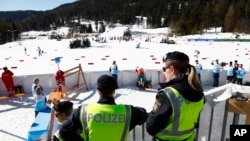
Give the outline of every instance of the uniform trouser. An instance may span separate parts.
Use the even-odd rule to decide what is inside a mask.
[[[219,85],[219,73],[213,73],[213,79],[214,79],[213,83],[213,87],[218,87]]]

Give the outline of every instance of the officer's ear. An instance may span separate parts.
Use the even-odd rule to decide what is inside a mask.
[[[115,96],[115,90],[116,89],[112,90],[112,96]]]
[[[98,94],[101,96],[103,96],[102,92],[98,89],[97,90]]]

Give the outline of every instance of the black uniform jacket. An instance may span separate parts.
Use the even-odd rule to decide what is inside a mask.
[[[73,114],[64,121],[60,129],[59,133],[62,138],[63,136],[64,141],[83,141],[83,140],[79,135],[79,131],[82,131],[82,125],[80,121],[80,115],[81,105],[79,108],[74,110]],[[144,108],[131,106],[131,119],[129,129],[130,132],[136,125],[140,125],[143,124],[146,120],[148,116],[148,114]],[[115,105],[115,102],[113,97],[100,97],[99,101],[96,103],[102,104],[106,104]],[[114,134],[113,132],[112,134]]]
[[[170,103],[165,93],[166,92],[158,92],[156,96],[156,101],[157,101],[154,106],[152,111],[149,114],[148,118],[146,122],[146,129],[149,134],[153,136],[155,135],[161,130],[165,128],[168,122],[168,120],[172,113],[172,108]],[[168,87],[172,87],[176,89],[182,96],[188,100],[193,102],[197,102],[204,98],[204,94],[195,90],[190,87],[188,83],[187,76],[184,76],[184,77],[176,79],[174,79],[166,83],[162,84],[161,85],[162,88]]]

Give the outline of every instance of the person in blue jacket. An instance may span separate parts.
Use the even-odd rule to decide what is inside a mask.
[[[243,79],[245,75],[245,69],[243,68],[243,64],[239,64],[239,67],[237,71],[237,84],[242,85]]]
[[[218,87],[219,85],[219,81],[220,73],[221,65],[219,64],[219,60],[217,59],[215,60],[213,60],[211,64],[213,65],[213,70],[212,68],[213,75],[213,79],[214,79],[213,83],[213,87]]]
[[[42,91],[41,87],[36,87],[35,94],[34,99],[35,97],[35,107],[34,105],[35,109],[35,118],[39,113],[40,112],[41,112],[45,110],[46,110],[47,106],[47,95]]]
[[[114,78],[117,82],[118,74],[118,67],[115,60],[112,62],[112,64],[109,69],[110,74],[111,72],[112,77],[114,77]]]
[[[197,74],[200,82],[201,82],[201,76],[202,66],[199,62],[198,60],[195,60],[196,65],[195,63],[195,65]]]
[[[230,61],[227,68],[227,75],[226,84],[233,82],[234,76],[234,68],[233,63],[234,62]]]

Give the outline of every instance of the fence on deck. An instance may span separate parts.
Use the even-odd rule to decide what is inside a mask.
[[[250,105],[248,99],[241,100],[243,99],[230,98],[223,102],[215,103],[211,104],[213,105],[205,104],[205,105],[200,117],[198,129],[195,130],[196,134],[196,141],[229,141],[230,135],[229,136],[230,125],[246,124],[250,123],[250,113],[249,109]],[[147,133],[145,127],[145,123],[144,125],[138,126],[130,133],[128,141],[152,141],[152,137]],[[210,102],[213,97],[214,96],[209,96],[205,99]]]

